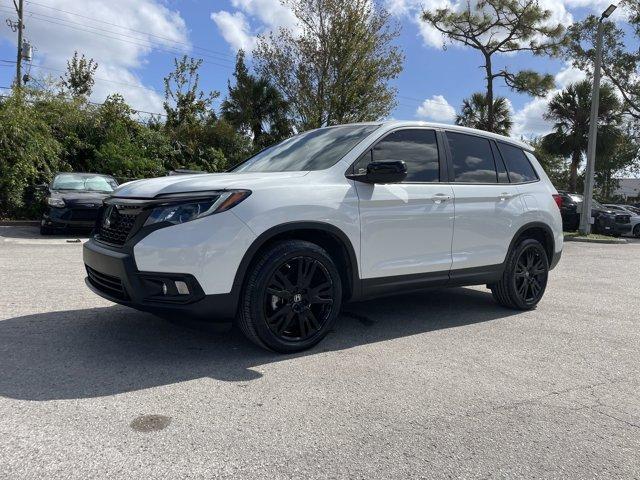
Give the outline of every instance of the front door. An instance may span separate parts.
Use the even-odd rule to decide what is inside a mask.
[[[403,183],[391,184],[370,184],[355,182],[359,200],[361,227],[361,276],[364,280],[395,276],[429,274],[432,279],[447,281],[451,262],[451,248],[454,215],[453,190],[449,184],[440,182],[441,172],[444,172],[444,156],[440,151],[436,130],[424,128],[394,130],[377,142],[373,148],[364,154],[355,166],[356,172],[364,172],[369,161],[403,160],[407,165],[408,175]]]

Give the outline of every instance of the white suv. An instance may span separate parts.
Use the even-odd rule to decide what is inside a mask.
[[[523,310],[535,307],[544,293],[549,271],[558,263],[564,242],[557,193],[527,145],[502,136],[449,125],[396,121],[331,127],[305,132],[260,152],[227,173],[177,176],[136,181],[121,186],[105,202],[93,236],[83,247],[88,286],[101,297],[139,309],[173,317],[185,314],[213,321],[236,319],[246,336],[259,345],[285,353],[312,347],[330,331],[344,302],[436,286],[487,285],[500,305]]]

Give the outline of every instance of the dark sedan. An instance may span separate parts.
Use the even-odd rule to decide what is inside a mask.
[[[44,235],[71,230],[77,230],[90,231],[94,226],[98,211],[104,199],[118,186],[117,182],[113,177],[106,175],[86,173],[58,173],[50,184],[42,187],[48,192],[45,200],[46,208],[41,221],[40,232]]]

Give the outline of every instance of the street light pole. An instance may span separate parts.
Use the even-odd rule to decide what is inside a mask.
[[[590,233],[592,220],[591,213],[594,179],[597,137],[600,86],[601,74],[603,33],[604,27],[604,20],[610,16],[617,7],[611,4],[603,13],[598,23],[594,64],[592,98],[588,138],[587,161],[585,176],[583,206],[579,230],[581,234],[587,235]]]
[[[17,5],[14,0],[14,5],[16,9],[18,16],[18,24],[17,28],[18,32],[17,49],[16,76],[15,82],[18,89],[21,87],[22,79],[21,69],[22,57],[23,29],[23,13],[24,11],[23,0],[19,0]]]

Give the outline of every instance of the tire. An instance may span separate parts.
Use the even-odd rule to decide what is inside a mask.
[[[530,310],[535,308],[544,294],[548,279],[549,265],[546,251],[540,242],[534,239],[525,239],[519,242],[516,246],[508,255],[505,269],[501,280],[497,283],[489,286],[497,303],[508,308],[520,310]]]
[[[638,224],[634,227],[633,232],[633,236],[636,238],[640,238],[640,224]]]
[[[310,242],[299,240],[289,240],[276,243],[263,252],[248,271],[242,295],[238,323],[241,330],[248,339],[260,346],[280,353],[292,353],[308,349],[320,342],[332,328],[336,321],[341,307],[342,289],[340,274],[334,262],[324,249]]]
[[[44,225],[40,225],[40,234],[44,236],[53,235],[55,232],[53,228]]]

